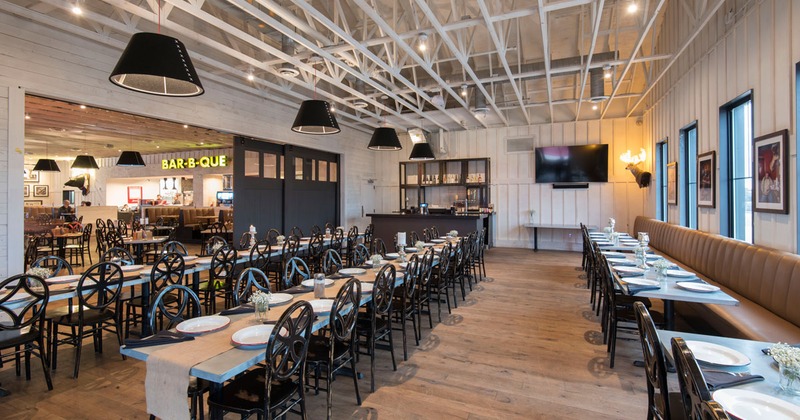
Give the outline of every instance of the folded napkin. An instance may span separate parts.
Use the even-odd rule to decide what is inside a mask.
[[[226,309],[220,312],[220,315],[224,316],[231,315],[251,313],[254,312],[254,308],[252,304],[244,304],[237,307]]]
[[[280,292],[280,293],[293,294],[301,294],[310,292],[314,290],[314,289],[310,287],[306,287],[301,285],[302,286],[295,286],[291,288],[281,291]]]
[[[643,291],[658,290],[660,289],[660,286],[647,286],[639,285],[627,284],[628,291],[630,295],[634,295],[638,293]]]
[[[764,377],[760,375],[754,375],[746,374],[742,375],[721,371],[715,371],[703,370],[703,376],[707,384],[710,391],[714,391],[719,389],[731,387],[764,380]]]
[[[353,277],[355,276],[349,275],[345,275],[337,273],[335,273],[335,274],[327,276],[326,277],[326,278],[334,280],[344,279],[348,279]]]
[[[636,266],[637,264],[637,262],[631,260],[628,260],[624,261],[617,261],[611,262],[612,266]]]
[[[645,273],[630,272],[624,271],[617,271],[615,270],[618,275],[622,278],[629,277],[640,277],[644,276]]]
[[[124,345],[128,348],[137,348],[160,345],[169,344],[186,341],[194,340],[194,337],[184,335],[184,333],[168,331],[160,331],[154,335],[143,339],[131,339],[125,340]]]

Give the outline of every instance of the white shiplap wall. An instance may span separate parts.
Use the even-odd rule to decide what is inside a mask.
[[[800,2],[788,0],[745,1],[729,2],[731,7],[723,7],[698,36],[653,92],[652,104],[645,116],[646,134],[651,145],[668,136],[670,140],[669,151],[672,161],[678,154],[678,135],[680,128],[695,120],[698,121],[698,152],[719,151],[719,107],[747,91],[753,89],[754,137],[785,129],[790,129],[790,215],[755,213],[754,243],[797,253],[796,222],[796,152],[794,63],[800,60]],[[686,16],[678,2],[670,2],[665,14],[666,28],[659,42],[657,53],[673,50],[689,31],[683,22]],[[699,208],[698,226],[700,230],[716,233],[720,232],[720,209],[718,192],[716,209]],[[669,222],[677,223],[679,215],[677,206],[669,206]],[[655,193],[650,190],[647,214],[654,216]],[[726,12],[732,7],[736,10],[734,19],[726,19]],[[682,31],[674,30],[675,25],[681,25]]]
[[[371,197],[362,198],[364,180],[375,178],[375,165],[372,152],[365,149],[371,134],[344,127],[341,134],[329,136],[308,136],[292,132],[289,126],[298,108],[276,104],[264,98],[230,88],[208,80],[203,81],[207,93],[197,98],[165,98],[135,93],[113,86],[107,79],[122,51],[80,37],[63,33],[11,15],[0,14],[0,91],[6,92],[10,89],[105,108],[194,125],[281,143],[287,143],[339,153],[346,164],[341,168],[342,180],[342,222],[347,225],[358,224],[364,229],[364,221],[361,217],[361,206]],[[4,256],[8,249],[7,243],[22,243],[22,230],[11,235],[3,229],[4,220],[0,219],[0,269],[12,273],[22,271],[22,258]],[[19,164],[19,180],[12,178],[4,171],[0,178],[2,185],[20,185],[14,197],[19,206],[17,220],[22,220],[22,152],[11,157],[8,167]],[[8,133],[9,127],[24,127],[24,109],[13,117],[20,121],[0,119],[0,133]],[[0,201],[0,218],[6,216],[9,206]],[[8,142],[0,137],[0,149],[8,153]],[[22,130],[13,141],[22,142]],[[0,97],[0,102],[8,103],[7,99]]]
[[[439,142],[445,145],[447,152],[443,154],[436,150],[436,156],[440,159],[487,157],[491,159],[491,201],[495,208],[494,240],[497,246],[532,247],[532,232],[522,226],[530,221],[530,210],[536,210],[535,223],[575,225],[581,222],[591,225],[605,226],[609,217],[616,217],[619,230],[631,230],[634,218],[644,210],[645,190],[640,190],[619,156],[627,150],[637,153],[643,145],[643,127],[633,119],[611,120],[472,130],[441,133]],[[536,146],[594,144],[599,143],[609,144],[609,183],[591,183],[588,189],[553,190],[551,184],[535,184],[534,153],[505,153],[505,139],[519,137],[533,137]],[[379,211],[388,212],[399,209],[399,161],[407,161],[411,146],[409,142],[402,151],[381,153],[377,157],[380,174],[377,186]],[[544,230],[539,233],[539,246],[543,248],[580,250],[580,238],[577,231],[552,231]]]

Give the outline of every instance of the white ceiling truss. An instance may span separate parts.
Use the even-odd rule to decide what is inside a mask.
[[[341,125],[367,132],[385,122],[401,129],[422,126],[429,130],[453,130],[612,118],[640,115],[644,99],[725,0],[258,0],[0,0],[0,12],[14,15],[122,50],[133,33],[160,30],[185,42],[200,78],[289,106],[298,106],[302,100],[318,97],[334,103]],[[678,2],[693,29],[676,50],[657,53],[655,47],[664,23],[663,13],[669,1]],[[610,66],[611,76],[605,82],[606,100],[597,107],[585,104],[590,98],[590,70]],[[84,11],[79,17],[71,13],[76,1]],[[293,66],[294,78],[282,74],[286,66]],[[627,10],[633,1],[639,7],[635,13]],[[419,49],[424,37],[426,49]]]

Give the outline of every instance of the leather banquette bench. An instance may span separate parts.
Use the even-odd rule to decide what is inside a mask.
[[[762,341],[800,343],[800,255],[750,244],[719,235],[707,233],[659,221],[654,219],[638,216],[634,225],[634,233],[645,232],[649,234],[651,248],[668,256],[710,283],[716,285],[740,302],[740,306],[732,306],[676,302],[677,313],[705,321],[721,335]]]

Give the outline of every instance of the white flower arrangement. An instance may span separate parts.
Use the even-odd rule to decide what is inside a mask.
[[[419,252],[420,251],[424,248],[424,242],[420,241],[418,241],[414,244],[414,248],[415,246]]]
[[[373,265],[376,266],[380,264],[382,259],[382,256],[379,254],[374,254],[370,256],[370,260],[371,260]]]
[[[613,231],[614,230],[610,227],[605,227],[603,231],[607,237],[611,237],[610,236]]]
[[[250,303],[257,307],[262,307],[266,306],[268,307],[271,295],[269,292],[265,293],[261,291],[255,291],[250,297]]]
[[[447,234],[452,237],[457,237],[458,235],[458,231],[456,230],[452,230]]]
[[[52,274],[51,270],[45,267],[32,267],[27,270],[26,274],[40,277],[43,279],[45,279],[49,278]]]
[[[615,218],[611,217],[608,220],[608,225],[613,229],[616,223]]]
[[[217,252],[217,251],[223,247],[223,244],[219,243],[217,243],[213,245],[212,250],[212,254]]]
[[[658,270],[665,270],[671,267],[672,265],[669,261],[663,258],[662,258],[655,260],[652,264],[653,267]]]
[[[792,390],[796,389],[796,382],[800,380],[800,348],[794,347],[784,343],[779,342],[769,349],[769,353],[779,365],[782,378],[780,386]]]
[[[276,238],[277,243],[283,243],[285,240],[286,239],[284,235],[278,235]]]

